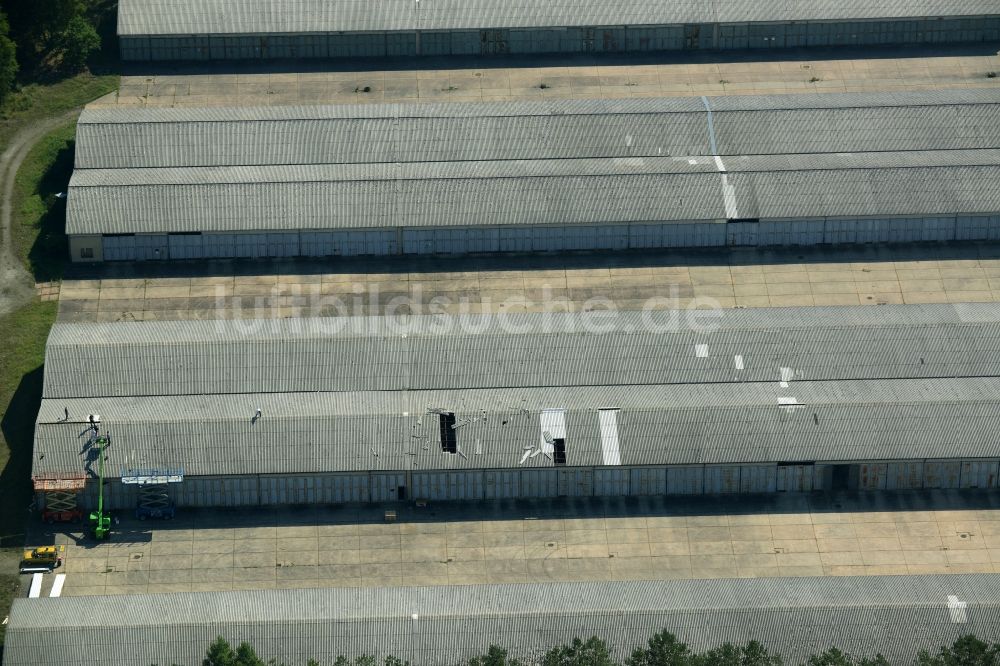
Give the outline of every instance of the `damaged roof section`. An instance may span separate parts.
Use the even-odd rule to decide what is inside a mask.
[[[97,325],[56,324],[48,343],[44,395],[36,429],[34,473],[78,472],[81,464],[80,438],[89,414],[99,413],[116,443],[116,467],[183,467],[189,475],[216,475],[617,465],[621,466],[998,457],[992,433],[1000,421],[1000,304],[836,308],[784,309],[723,311],[697,329],[678,312],[619,313],[599,321],[580,314],[481,315],[467,319],[428,316],[268,321],[240,330],[244,322],[138,322]]]

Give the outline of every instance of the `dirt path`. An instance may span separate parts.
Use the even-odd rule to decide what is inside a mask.
[[[13,136],[9,145],[0,157],[0,185],[2,189],[0,196],[0,256],[0,314],[4,314],[14,309],[31,298],[34,292],[34,282],[32,277],[13,253],[11,228],[12,216],[12,199],[16,176],[20,166],[35,143],[46,134],[59,126],[75,119],[82,109],[77,108],[58,116],[39,121],[23,129]]]

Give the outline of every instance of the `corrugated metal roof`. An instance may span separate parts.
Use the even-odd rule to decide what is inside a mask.
[[[261,231],[375,228],[718,221],[730,216],[713,150],[724,156],[739,218],[797,218],[990,214],[1000,211],[1000,191],[990,185],[1000,173],[1000,90],[883,95],[798,96],[714,100],[706,98],[477,104],[381,105],[356,111],[339,107],[266,109],[87,111],[79,124],[78,163],[69,187],[67,230],[69,234]]]
[[[961,575],[794,578],[558,583],[391,588],[349,588],[16,599],[12,607],[5,648],[5,662],[13,666],[69,664],[200,663],[209,644],[220,634],[234,644],[248,640],[263,658],[298,664],[313,659],[330,664],[338,655],[392,654],[417,664],[455,663],[486,651],[490,643],[508,647],[513,655],[531,660],[556,644],[595,634],[607,640],[616,658],[623,658],[665,627],[700,652],[728,641],[739,645],[756,639],[794,665],[834,645],[849,654],[870,657],[879,652],[894,664],[910,663],[921,648],[934,652],[969,632],[987,640],[1000,622],[1000,576],[994,574]]]
[[[993,435],[1000,426],[1000,378],[792,382],[787,389],[772,383],[573,387],[271,394],[254,392],[238,395],[60,399],[43,399],[36,425],[34,474],[69,473],[89,469],[95,452],[83,445],[88,413],[101,414],[103,430],[113,436],[108,463],[113,470],[158,467],[183,467],[188,475],[240,475],[355,471],[511,468],[554,465],[551,459],[540,455],[519,463],[526,448],[540,445],[542,410],[565,409],[567,466],[604,465],[597,410],[616,407],[622,464],[629,465],[1000,457],[1000,446]],[[459,455],[442,451],[437,409],[455,413]],[[253,422],[258,407],[263,415]]]
[[[269,109],[170,110],[165,113],[103,109],[84,112],[78,129],[77,168],[98,168],[382,162],[410,162],[704,154],[707,149],[704,108],[696,98],[637,103],[593,100],[523,103],[375,105],[374,109],[340,106]]]
[[[176,169],[158,177],[152,169],[76,171],[71,181],[67,217],[67,234],[283,230],[555,224],[601,224],[610,222],[704,220],[726,217],[717,174],[709,171],[707,165],[688,165],[686,160],[629,158],[620,159],[443,163],[436,164],[366,165]]]
[[[778,219],[782,218],[863,217],[895,216],[922,217],[941,215],[983,214],[1000,209],[1000,190],[988,184],[1000,180],[1000,166],[952,166],[946,167],[857,168],[837,170],[783,171],[779,170],[732,174],[728,178],[736,193],[736,208],[741,218]]]
[[[711,221],[727,218],[721,183],[711,158],[683,159],[660,157],[447,163],[91,170],[75,171],[69,186],[67,234],[74,234],[382,228],[389,227],[463,227],[644,222]],[[812,218],[832,216],[915,216],[994,213],[1000,209],[1000,190],[992,185],[1000,179],[1000,166],[981,166],[997,158],[994,151],[968,151],[956,160],[974,163],[961,167],[937,152],[929,153],[926,166],[869,166],[876,158],[862,154],[843,157],[835,169],[804,166],[798,171],[772,170],[734,173],[731,177],[740,218]]]
[[[969,304],[721,311],[716,330],[693,330],[685,315],[671,312],[620,313],[615,317],[560,313],[499,316],[313,319],[258,322],[140,322],[105,324],[55,324],[47,346],[44,396],[36,430],[34,473],[80,472],[93,454],[80,444],[88,414],[101,414],[114,443],[112,468],[181,467],[195,475],[550,466],[553,461],[541,455],[520,464],[524,446],[539,442],[542,409],[567,409],[568,465],[603,464],[598,409],[617,407],[622,465],[986,457],[1000,456],[992,434],[1000,424],[1000,304]],[[462,456],[442,452],[437,408],[456,413]],[[779,398],[793,398],[797,408],[779,407]],[[250,422],[258,406],[265,417]],[[262,457],[262,447],[279,453]]]
[[[399,104],[348,106],[153,109],[126,107],[86,109],[79,119],[75,157],[77,168],[104,168],[451,161],[607,157],[642,157],[710,154],[706,109],[699,98],[665,98],[634,100],[556,100],[549,102],[505,102],[450,104]],[[722,98],[711,102],[720,155],[1000,148],[1000,88],[919,93],[800,95]]]
[[[475,0],[422,0],[419,4],[408,0],[384,0],[378,3],[312,0],[279,3],[274,0],[161,0],[155,4],[138,0],[122,0],[118,8],[118,35],[267,34],[333,32],[367,32],[501,28],[672,25],[690,23],[715,23],[785,21],[995,15],[998,9],[992,0],[867,0],[766,0],[645,0],[611,4],[590,0],[562,2]]]
[[[721,310],[714,314],[678,312],[552,313],[450,317],[428,316],[282,319],[248,322],[240,320],[84,324],[56,323],[47,343],[44,391],[45,398],[276,393],[299,391],[343,391],[752,382],[778,383],[787,367],[793,381],[982,376],[1000,376],[1000,304],[983,304]],[[703,359],[694,353],[698,344],[707,345]],[[735,357],[740,356],[743,369],[736,368]]]

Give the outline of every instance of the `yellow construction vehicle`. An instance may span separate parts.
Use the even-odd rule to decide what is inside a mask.
[[[54,546],[46,546],[24,551],[20,567],[21,573],[30,573],[46,571],[50,571],[60,566],[62,562],[58,548]]]

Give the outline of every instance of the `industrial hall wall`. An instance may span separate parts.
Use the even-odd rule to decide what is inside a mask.
[[[993,459],[872,462],[840,464],[669,465],[665,466],[579,467],[445,471],[319,473],[315,474],[186,477],[183,482],[170,486],[171,498],[181,507],[206,507],[364,503],[379,503],[414,500],[459,501],[536,499],[566,497],[590,497],[790,493],[849,490],[993,489],[1000,485],[1000,461]],[[115,509],[134,509],[138,496],[138,488],[111,478],[105,488],[105,506]],[[96,479],[81,499],[86,507],[96,506]],[[37,498],[44,503],[44,493]]]
[[[271,59],[389,57],[563,53],[607,53],[752,49],[919,44],[972,43],[1000,40],[1000,16],[899,19],[852,21],[816,21],[630,26],[605,26],[560,28],[453,30],[403,32],[276,34],[121,35],[120,39],[122,60],[137,61],[262,60]]]
[[[214,233],[79,235],[70,237],[72,261],[141,261],[175,259],[370,256],[538,252],[609,249],[614,250],[695,247],[744,247],[986,240],[1000,240],[1000,215],[956,215],[923,217],[805,219],[801,220],[669,223],[655,224],[562,225],[420,229],[403,228],[331,231],[310,230],[263,233]]]

